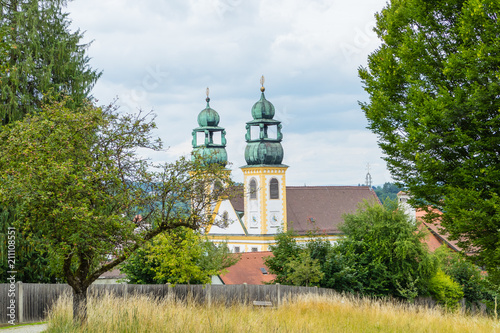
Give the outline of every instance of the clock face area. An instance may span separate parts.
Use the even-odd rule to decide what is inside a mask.
[[[253,228],[258,228],[259,221],[258,220],[258,215],[255,211],[255,213],[251,213],[250,218],[250,227]]]
[[[269,219],[271,228],[272,227],[278,227],[280,224],[280,216],[279,212],[275,211],[270,213],[270,217]]]

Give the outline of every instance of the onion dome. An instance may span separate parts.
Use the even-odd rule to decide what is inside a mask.
[[[200,127],[211,126],[218,126],[220,119],[219,114],[213,109],[209,106],[210,99],[208,96],[206,99],[207,104],[206,108],[199,113],[197,120]]]
[[[264,83],[264,76],[261,79],[261,98],[252,108],[252,114],[253,120],[246,123],[246,130],[247,128],[246,139],[247,145],[245,151],[245,159],[248,166],[261,165],[281,165],[284,156],[284,152],[281,143],[283,136],[281,132],[282,125],[280,121],[274,120],[275,110],[273,104],[266,99],[264,93],[265,89],[263,85]],[[258,137],[252,137],[252,133],[256,134],[257,130],[252,131],[252,128],[258,129]],[[275,133],[274,136],[269,133]]]
[[[193,137],[192,142],[193,150],[191,159],[200,158],[206,163],[211,164],[220,164],[224,166],[227,164],[226,140],[225,136],[226,132],[224,128],[218,126],[220,118],[217,112],[210,107],[209,89],[207,87],[207,96],[206,100],[207,104],[206,108],[200,112],[197,119],[198,121],[199,127],[195,128],[192,133]]]
[[[275,114],[275,110],[274,105],[265,98],[264,91],[265,89],[261,88],[262,91],[260,100],[254,104],[251,111],[252,113],[253,119],[257,120],[258,119],[273,119],[273,118]]]

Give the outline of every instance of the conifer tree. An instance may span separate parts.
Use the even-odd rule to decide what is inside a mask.
[[[7,36],[3,39],[11,41],[12,45],[7,51],[3,62],[10,70],[0,77],[0,118],[3,124],[20,119],[25,115],[40,110],[43,100],[48,97],[59,99],[65,95],[71,95],[71,99],[76,106],[81,105],[84,100],[90,97],[90,91],[101,73],[89,68],[89,58],[85,53],[89,45],[80,43],[83,35],[79,30],[71,32],[69,28],[70,22],[68,15],[62,11],[66,1],[60,0],[0,0],[0,31],[5,29]]]

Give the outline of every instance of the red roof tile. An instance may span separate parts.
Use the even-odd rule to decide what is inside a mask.
[[[253,285],[261,285],[265,282],[270,282],[276,278],[276,275],[268,273],[264,275],[260,268],[264,268],[267,273],[268,269],[265,265],[264,258],[272,256],[272,252],[267,251],[265,252],[249,252],[241,254],[241,259],[234,265],[226,269],[228,272],[219,276],[225,284],[241,284],[245,283]]]

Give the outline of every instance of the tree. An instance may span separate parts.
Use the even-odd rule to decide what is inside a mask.
[[[137,148],[161,150],[161,142],[152,138],[151,131],[156,125],[148,115],[119,115],[113,108],[103,109],[88,103],[75,110],[69,109],[64,100],[44,107],[40,113],[26,116],[23,120],[7,125],[0,133],[0,204],[16,208],[17,216],[16,226],[26,234],[39,232],[52,260],[73,290],[73,310],[75,320],[84,320],[86,316],[86,299],[88,286],[103,273],[115,267],[126,259],[138,248],[164,231],[184,227],[195,230],[203,228],[212,222],[211,208],[231,184],[228,173],[219,165],[205,164],[201,161],[182,158],[175,162],[163,165],[154,165],[137,153]]]
[[[90,68],[89,59],[85,52],[89,45],[80,44],[83,35],[80,31],[70,32],[68,14],[62,13],[62,8],[66,1],[62,0],[5,0],[0,2],[0,29],[6,33],[5,39],[9,40],[13,45],[6,50],[5,65],[9,67],[9,71],[0,76],[0,118],[3,124],[20,119],[25,115],[40,110],[45,97],[59,98],[64,95],[71,95],[73,106],[81,106],[90,95],[90,91],[101,74]]]
[[[179,228],[157,236],[143,248],[135,252],[121,267],[121,271],[126,274],[129,283],[144,284],[186,283],[193,284],[201,284],[210,283],[212,275],[218,275],[226,268],[235,264],[240,259],[231,253],[226,244],[217,245],[191,229]]]
[[[320,282],[325,274],[322,271],[319,263],[319,259],[312,259],[310,252],[307,248],[298,254],[297,258],[294,258],[286,264],[289,274],[288,278],[292,283],[293,285],[300,286],[308,286],[312,284],[316,284]]]
[[[389,198],[389,200],[396,200],[397,198],[397,193],[398,193],[404,189],[392,183],[386,182],[382,187],[378,185],[375,189],[375,192],[380,201],[382,202]]]
[[[53,269],[47,252],[43,247],[43,243],[39,241],[40,233],[34,233],[31,237],[27,237],[20,232],[16,232],[15,237],[16,250],[15,253],[15,263],[16,279],[25,283],[52,283],[61,282],[64,280],[60,273],[59,276]],[[0,211],[0,281],[7,281],[11,274],[7,272],[12,271],[9,267],[8,252],[8,226],[12,227],[12,223],[16,218],[16,212],[14,208],[5,208]]]
[[[290,268],[287,264],[299,256],[302,249],[297,243],[294,237],[296,235],[291,228],[285,232],[278,233],[275,238],[276,244],[269,247],[273,254],[273,256],[265,257],[265,264],[269,269],[272,274],[276,274],[277,276],[274,281],[276,283],[294,285],[289,276],[291,272]]]
[[[480,264],[487,267],[489,274],[500,280],[500,165],[499,160],[500,96],[500,27],[499,23],[500,3],[496,0],[443,0],[435,1],[413,0],[393,0],[376,16],[377,22],[375,30],[382,42],[381,47],[368,57],[368,67],[359,69],[359,74],[370,97],[369,102],[360,104],[369,122],[369,128],[379,136],[379,144],[385,154],[388,167],[396,181],[407,188],[414,197],[413,204],[424,209],[437,208],[443,212],[442,224],[450,235],[465,251],[476,252]],[[430,219],[436,216],[428,214]]]
[[[385,200],[384,205],[372,205],[367,202],[362,203],[356,213],[344,215],[345,223],[340,227],[346,237],[339,242],[339,251],[348,257],[357,275],[358,280],[361,284],[359,292],[375,296],[390,295],[403,298],[411,294],[426,294],[427,283],[436,271],[436,262],[429,252],[422,240],[425,235],[418,227],[417,223],[411,221],[403,211],[397,209],[397,202]]]

